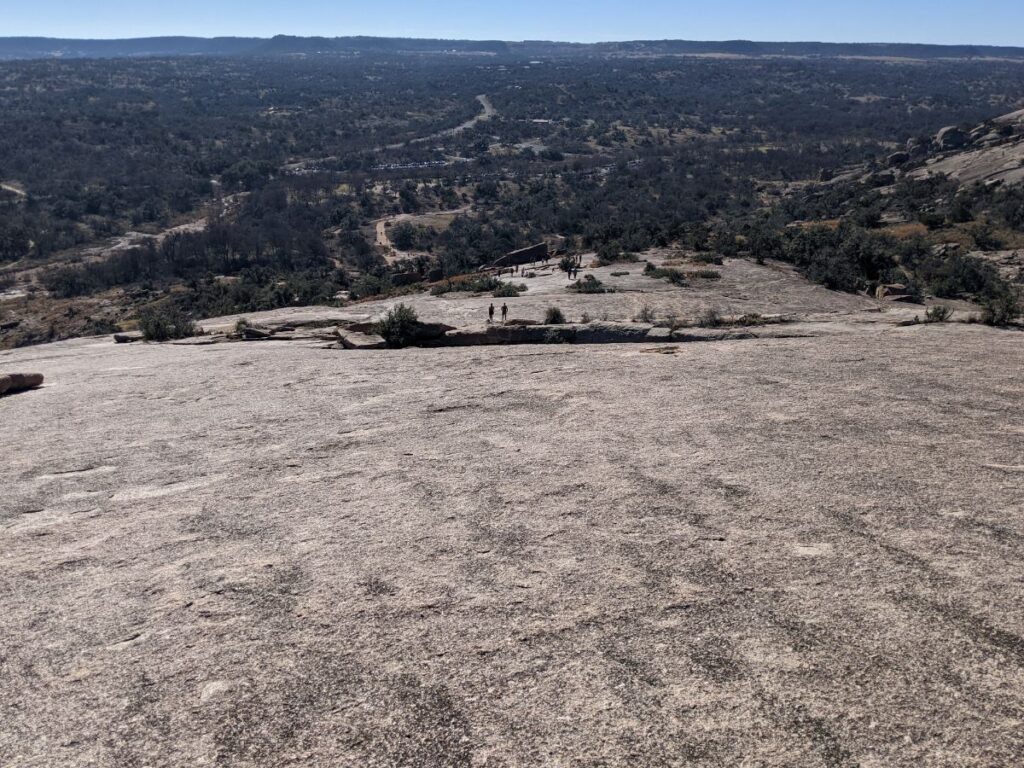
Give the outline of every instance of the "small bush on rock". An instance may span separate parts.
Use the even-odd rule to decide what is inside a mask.
[[[953,310],[948,307],[938,305],[927,308],[924,323],[942,323],[947,321],[953,315]]]
[[[693,262],[706,264],[721,265],[723,264],[723,258],[717,254],[709,252],[699,252],[694,254],[691,258]]]
[[[493,296],[499,298],[518,297],[523,292],[527,291],[527,286],[523,284],[502,283],[493,290]]]
[[[674,285],[685,286],[686,282],[683,272],[678,269],[670,267],[656,267],[653,263],[648,263],[644,270],[644,275],[656,279],[666,279]]]
[[[557,307],[552,306],[547,309],[545,313],[544,324],[551,325],[566,324],[566,319],[562,311]]]
[[[187,338],[197,335],[197,329],[193,321],[186,315],[175,307],[169,306],[158,306],[141,311],[139,318],[139,328],[142,332],[145,340],[159,342]]]
[[[1024,310],[1021,305],[1020,299],[1012,287],[1006,287],[983,301],[982,322],[988,325],[997,326],[1008,325],[1020,316]]]
[[[407,346],[413,341],[416,331],[420,324],[415,310],[401,302],[387,312],[387,316],[376,325],[377,334],[383,338],[389,347],[398,348]]]
[[[567,290],[577,293],[590,294],[600,294],[609,292],[602,282],[596,278],[591,274],[587,274],[581,279],[569,286]]]

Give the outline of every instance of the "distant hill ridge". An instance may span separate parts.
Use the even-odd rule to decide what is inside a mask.
[[[517,42],[364,37],[298,37],[281,35],[270,38],[216,37],[160,37],[114,40],[78,40],[32,37],[0,37],[0,60],[63,58],[112,58],[189,56],[266,57],[298,55],[391,54],[481,54],[503,56],[670,55],[713,55],[851,57],[933,59],[1000,58],[1024,60],[1024,47],[887,43],[759,42],[741,40],[709,42],[676,40],[614,42],[587,44],[544,41]]]

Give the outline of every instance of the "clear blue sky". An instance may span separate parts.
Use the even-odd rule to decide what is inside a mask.
[[[501,3],[490,0],[81,0],[0,0],[0,36],[18,35],[103,38],[166,35],[210,35],[269,36],[276,34],[340,36],[362,34],[366,35],[518,40],[547,39],[582,41],[671,38],[704,40],[749,39],[766,41],[911,42],[1024,45],[1024,0],[524,0]]]

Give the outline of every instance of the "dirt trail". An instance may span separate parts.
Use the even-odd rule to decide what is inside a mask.
[[[399,149],[407,145],[417,145],[445,137],[454,136],[473,128],[481,122],[489,120],[496,116],[498,112],[488,95],[482,94],[476,97],[483,111],[479,114],[455,127],[434,133],[427,136],[412,139],[406,142],[402,142],[386,145],[384,149]]]
[[[42,261],[32,261],[30,267],[21,269],[22,262],[15,262],[4,267],[3,273],[16,275],[22,282],[32,282],[40,271],[53,265],[65,263],[80,256],[86,261],[100,261],[115,253],[143,245],[148,241],[154,241],[157,246],[168,237],[180,234],[200,232],[206,229],[209,223],[209,216],[202,217],[167,228],[155,234],[132,231],[98,241],[84,247],[80,246],[55,253]],[[215,200],[210,202],[207,211],[217,209],[217,215],[225,215],[238,205],[248,193],[240,193],[223,197],[219,202]]]
[[[375,230],[375,245],[389,251],[385,258],[390,262],[407,257],[409,253],[396,249],[393,245],[388,234],[388,228],[402,222],[415,222],[429,225],[430,220],[446,217],[452,217],[468,213],[472,210],[472,206],[468,204],[455,209],[444,211],[435,211],[415,214],[405,213],[384,217],[373,222]]]
[[[22,189],[10,183],[4,182],[0,182],[0,190],[4,190],[12,193],[19,197],[27,197],[27,193]]]
[[[417,145],[445,137],[457,135],[474,127],[481,122],[489,120],[498,115],[498,111],[488,95],[482,94],[475,97],[481,106],[482,112],[474,117],[452,128],[404,141],[375,147],[373,151],[378,152],[400,149],[409,145]],[[284,171],[294,173],[306,171],[321,164],[336,161],[338,156],[329,156],[325,157],[304,159],[289,163],[283,166]]]

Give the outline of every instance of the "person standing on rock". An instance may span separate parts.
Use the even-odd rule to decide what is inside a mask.
[[[495,306],[491,303],[488,310],[489,319],[488,320],[489,323],[493,323],[493,320],[495,312]]]
[[[505,323],[507,319],[508,311],[507,303],[503,303],[501,310],[502,316],[502,322]]]

